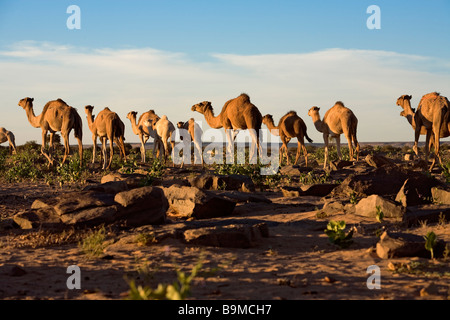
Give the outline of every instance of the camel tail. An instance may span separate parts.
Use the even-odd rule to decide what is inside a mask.
[[[306,133],[305,131],[305,138],[311,143],[313,143],[313,140],[309,138],[307,134]]]

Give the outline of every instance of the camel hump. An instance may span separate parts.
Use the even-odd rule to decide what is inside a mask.
[[[342,101],[338,101],[334,104],[340,106],[345,107],[344,103]]]
[[[168,120],[167,116],[165,115],[164,114],[161,118],[161,120]]]

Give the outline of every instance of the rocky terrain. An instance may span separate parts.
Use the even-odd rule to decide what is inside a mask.
[[[227,174],[222,175],[200,167],[175,168],[167,167],[162,178],[150,180],[144,174],[112,172],[79,185],[57,186],[39,182],[6,183],[0,186],[0,209],[2,213],[0,224],[0,299],[118,299],[135,298],[133,288],[140,286],[149,293],[148,297],[169,297],[168,290],[157,293],[158,285],[169,286],[180,281],[180,274],[193,275],[183,299],[204,300],[393,299],[450,299],[450,226],[450,189],[441,168],[427,174],[420,161],[389,158],[375,153],[362,156],[358,162],[334,161],[327,173],[317,164],[307,168],[300,166],[283,166],[280,171],[281,178],[272,185],[264,187],[245,175]],[[71,275],[66,268],[77,265],[80,271],[80,288],[69,289],[67,284]],[[379,289],[371,279],[373,266],[379,267]],[[345,221],[343,228],[330,231],[331,222]],[[426,239],[431,233],[436,237],[431,249],[426,247]]]

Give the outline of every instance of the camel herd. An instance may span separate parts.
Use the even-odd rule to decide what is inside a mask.
[[[219,115],[215,116],[211,102],[204,101],[192,106],[191,110],[202,114],[210,127],[214,129],[225,128],[227,143],[227,153],[232,151],[234,141],[239,130],[249,130],[252,140],[250,159],[262,150],[260,142],[260,131],[263,122],[273,135],[279,136],[282,142],[280,157],[286,156],[289,165],[288,149],[287,145],[292,138],[297,138],[298,144],[295,164],[297,164],[302,151],[307,165],[309,157],[303,140],[313,141],[308,137],[306,124],[296,111],[290,111],[281,118],[276,127],[272,115],[268,114],[263,117],[259,110],[250,100],[248,94],[242,94],[226,102]],[[442,163],[439,151],[440,139],[450,136],[450,104],[447,98],[434,91],[423,96],[416,110],[411,107],[410,101],[412,97],[408,95],[403,95],[397,99],[397,104],[404,110],[399,114],[406,118],[414,130],[414,151],[418,155],[418,142],[420,135],[426,135],[425,156],[427,160],[429,151],[434,145],[434,156],[430,171],[435,164],[436,158]],[[26,97],[17,104],[24,109],[31,126],[42,129],[42,140],[41,153],[49,160],[49,165],[53,165],[52,153],[55,133],[60,131],[64,142],[65,153],[62,161],[62,165],[69,154],[69,134],[73,128],[79,147],[79,155],[83,154],[82,135],[82,121],[77,111],[60,99],[48,102],[39,116],[35,115],[33,108],[34,99]],[[338,157],[342,158],[340,147],[340,135],[344,134],[348,142],[350,161],[358,160],[360,148],[356,135],[358,120],[354,113],[339,101],[325,113],[321,121],[318,106],[311,107],[308,112],[317,130],[322,133],[325,146],[325,155],[324,168],[327,168],[329,139],[333,138],[336,142]],[[126,159],[124,143],[125,126],[118,114],[105,107],[97,116],[93,115],[93,106],[87,105],[85,111],[93,142],[93,163],[96,159],[97,136],[102,144],[101,161],[103,169],[110,169],[113,155],[113,142],[119,147],[120,157]],[[142,114],[137,121],[137,111],[132,111],[127,114],[134,134],[138,135],[141,143],[141,161],[145,162],[145,144],[150,137],[154,138],[153,156],[166,161],[170,153],[169,140],[173,151],[175,143],[175,127],[165,114],[160,118],[153,109]],[[177,122],[177,128],[187,130],[189,139],[185,139],[183,143],[190,145],[193,140],[196,154],[203,161],[201,144],[202,130],[192,117],[188,122]],[[15,140],[12,132],[0,127],[0,143],[8,141],[11,154],[16,152]],[[110,154],[108,162],[106,143],[110,140]],[[48,132],[50,136],[48,153],[45,149]]]

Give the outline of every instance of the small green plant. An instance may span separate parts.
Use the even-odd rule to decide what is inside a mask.
[[[105,243],[106,235],[106,231],[104,226],[96,231],[90,231],[88,235],[80,242],[79,241],[79,246],[83,253],[87,255],[88,257],[93,258],[97,257],[103,254],[103,251],[106,247]]]
[[[351,192],[350,195],[350,203],[353,204],[357,204],[358,202],[357,196],[355,192]]]
[[[321,219],[323,219],[327,217],[327,213],[323,211],[318,211],[316,214],[316,218]]]
[[[437,243],[437,238],[434,232],[430,231],[432,232],[428,232],[426,236],[424,236],[425,241],[425,247],[431,254],[431,259],[434,259],[434,248]]]
[[[157,243],[157,241],[154,233],[152,232],[150,233],[141,233],[136,236],[136,243],[141,246],[149,246],[153,244]]]
[[[381,211],[381,206],[376,206],[376,220],[381,223],[382,221],[383,223],[384,215],[384,214],[382,210]]]
[[[153,289],[148,286],[144,286],[138,285],[137,287],[134,280],[129,281],[130,291],[127,300],[184,300],[190,296],[191,292],[191,282],[197,275],[201,269],[203,264],[203,258],[202,256],[192,270],[190,274],[188,275],[177,268],[176,270],[178,279],[171,284],[158,284],[156,289]]]
[[[354,241],[350,238],[352,238],[353,234],[353,230],[351,230],[346,234],[345,230],[346,226],[346,225],[345,221],[337,221],[331,220],[327,225],[327,229],[323,230],[329,238],[330,242],[339,246],[342,248],[345,248],[349,246]]]

